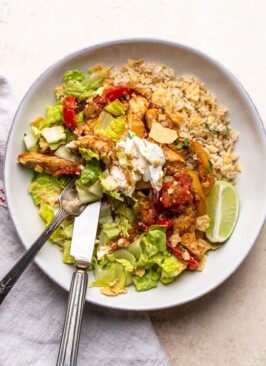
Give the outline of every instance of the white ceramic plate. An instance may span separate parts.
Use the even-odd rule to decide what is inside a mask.
[[[43,224],[33,203],[31,197],[27,192],[31,174],[29,170],[17,165],[17,155],[24,151],[23,134],[29,130],[29,122],[37,116],[44,114],[46,106],[54,102],[53,88],[61,84],[64,71],[75,68],[85,71],[91,66],[99,63],[110,65],[120,66],[129,59],[143,58],[149,61],[167,64],[178,74],[191,73],[199,77],[218,98],[219,103],[228,107],[232,127],[241,133],[236,146],[236,152],[241,155],[239,161],[243,171],[237,178],[237,187],[240,198],[241,209],[239,219],[233,234],[226,244],[219,250],[210,254],[203,272],[187,272],[170,285],[160,285],[155,289],[138,293],[130,286],[127,294],[116,297],[107,297],[101,294],[98,288],[88,288],[87,300],[96,304],[117,309],[148,310],[164,308],[179,305],[197,298],[211,291],[229,277],[237,268],[248,254],[254,243],[264,222],[266,207],[265,203],[266,191],[266,149],[264,128],[257,112],[249,96],[234,76],[220,64],[197,50],[175,43],[157,40],[138,39],[132,40],[110,42],[83,49],[68,56],[48,68],[34,83],[26,94],[17,111],[8,140],[5,165],[5,186],[8,204],[12,218],[23,244],[28,248],[43,230]],[[62,256],[56,245],[47,242],[36,258],[37,264],[48,276],[65,289],[69,290],[73,268],[62,263]]]

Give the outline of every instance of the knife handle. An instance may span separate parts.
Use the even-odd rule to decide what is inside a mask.
[[[76,262],[76,269],[73,275],[71,285],[70,291],[67,311],[62,335],[61,340],[57,361],[57,366],[72,366],[76,365],[77,361],[77,357],[78,351],[82,317],[88,281],[88,273],[87,275],[88,263],[86,262]]]

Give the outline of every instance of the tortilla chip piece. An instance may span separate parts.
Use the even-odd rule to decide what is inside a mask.
[[[150,134],[149,132],[149,137],[156,141],[160,143],[170,144],[174,142],[177,138],[178,136],[176,131],[172,129],[164,127],[162,127],[160,123],[158,123],[154,122],[151,127]]]
[[[106,287],[101,288],[101,293],[108,296],[116,296],[123,293],[127,293],[127,290],[125,288],[121,288],[119,283],[118,280],[115,280]]]
[[[199,261],[199,265],[196,270],[199,271],[203,271],[204,268],[207,260],[207,256],[205,256]]]

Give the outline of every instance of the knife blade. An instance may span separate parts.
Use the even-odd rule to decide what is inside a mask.
[[[90,263],[93,253],[96,235],[101,204],[100,200],[90,204],[89,204],[83,212],[77,217],[75,219],[73,232],[71,244],[70,254],[74,257],[76,261],[82,261]]]
[[[75,218],[70,253],[75,259],[75,271],[73,275],[71,284],[67,310],[57,361],[57,366],[75,366],[77,362],[77,358],[80,334],[82,317],[88,281],[88,276],[87,272],[93,253],[99,218],[101,202],[97,201],[88,205],[85,209],[79,216]]]

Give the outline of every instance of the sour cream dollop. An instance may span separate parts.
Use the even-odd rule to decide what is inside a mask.
[[[162,150],[159,146],[144,139],[142,139],[136,136],[132,136],[132,132],[126,139],[120,141],[117,145],[117,147],[122,148],[128,159],[128,163],[129,163],[131,167],[131,171],[132,181],[135,183],[140,180],[149,181],[154,189],[158,191],[162,188],[163,166],[165,162],[164,154]]]

